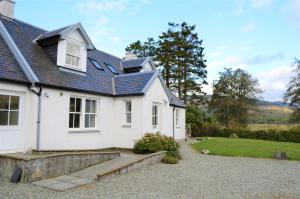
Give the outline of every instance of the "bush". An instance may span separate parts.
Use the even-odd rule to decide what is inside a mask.
[[[168,158],[172,157],[178,161],[181,157],[179,150],[180,146],[172,137],[165,136],[158,133],[154,134],[150,133],[147,133],[147,134],[136,142],[133,149],[135,153],[142,154],[149,153],[153,153],[161,151],[166,151],[166,156],[168,156]]]
[[[163,156],[162,162],[168,164],[174,164],[178,163],[178,159],[172,156],[168,155],[167,154],[164,158]]]
[[[206,124],[206,126],[199,128],[199,133],[195,134],[192,135],[195,136],[202,136],[217,137],[229,137],[233,134],[236,134],[237,137],[242,138],[254,139],[267,140],[274,141],[287,142],[291,142],[300,143],[300,127],[294,127],[288,130],[278,130],[274,129],[262,130],[251,131],[250,129],[238,128],[225,128],[215,125],[213,126],[215,127],[207,126]]]
[[[234,133],[230,135],[229,138],[234,139],[240,138]]]

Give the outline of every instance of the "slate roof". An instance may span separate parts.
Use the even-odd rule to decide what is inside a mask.
[[[102,66],[104,70],[98,70],[88,58],[86,73],[71,72],[62,69],[56,65],[56,56],[57,44],[47,47],[42,47],[38,44],[34,42],[37,38],[43,34],[49,37],[54,36],[68,27],[61,28],[50,32],[15,19],[8,19],[0,16],[0,19],[13,40],[39,80],[38,84],[45,86],[69,90],[111,96],[117,96],[140,95],[144,94],[143,90],[155,73],[155,71],[130,74],[125,74],[121,68],[121,61],[123,67],[138,66],[148,58],[144,58],[126,61],[120,58],[99,50],[89,50],[87,54],[89,58],[96,60]],[[5,80],[11,80],[29,84],[29,81],[14,58],[11,52],[6,45],[2,37],[0,35],[0,79]],[[172,105],[176,105],[180,107],[183,103],[174,95],[172,95],[166,91],[170,100],[172,98]],[[106,64],[112,65],[118,71],[119,75],[115,75],[107,68]],[[163,83],[165,89],[165,84]]]
[[[126,60],[122,61],[122,66],[124,69],[131,68],[142,67],[143,62],[149,58],[138,58],[136,59],[130,60]]]
[[[2,79],[14,81],[16,80],[21,82],[28,83],[29,83],[24,73],[19,65],[15,59],[13,55],[3,39],[1,35],[0,36],[0,58],[6,58],[4,59],[0,59],[0,78]]]
[[[62,28],[61,28],[51,31],[46,32],[38,39],[41,40],[46,39],[51,37],[58,36],[61,32],[71,26],[67,26]]]
[[[155,74],[155,71],[150,71],[152,72],[136,73],[119,75],[114,77],[115,85],[115,91],[116,95],[121,96],[129,95],[127,94],[129,93],[133,95],[138,95],[142,93],[143,95],[143,90],[147,84]]]

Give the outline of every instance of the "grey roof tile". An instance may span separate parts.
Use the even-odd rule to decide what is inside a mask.
[[[143,94],[143,90],[147,84],[151,79],[155,73],[155,71],[150,71],[152,72],[145,72],[128,74],[115,76],[114,79],[115,83],[115,87],[116,95],[119,96],[133,94],[134,96],[134,94],[138,95],[139,94]]]
[[[0,36],[0,78],[3,79],[15,81],[25,82],[29,82],[21,68],[15,59],[13,55],[3,39],[1,35]]]

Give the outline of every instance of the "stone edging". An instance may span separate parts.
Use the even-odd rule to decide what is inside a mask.
[[[113,169],[108,172],[101,174],[97,174],[97,180],[113,175],[120,174],[124,174],[130,171],[138,169],[148,165],[151,165],[156,163],[161,162],[162,158],[165,156],[166,152],[165,151],[161,151],[159,152],[150,154],[139,158],[127,164]]]

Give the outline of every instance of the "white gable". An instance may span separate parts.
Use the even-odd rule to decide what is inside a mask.
[[[67,33],[65,37],[81,43],[83,44],[87,44],[87,43],[83,38],[81,34],[80,34],[78,30],[73,30],[75,31],[70,31],[72,32]]]

